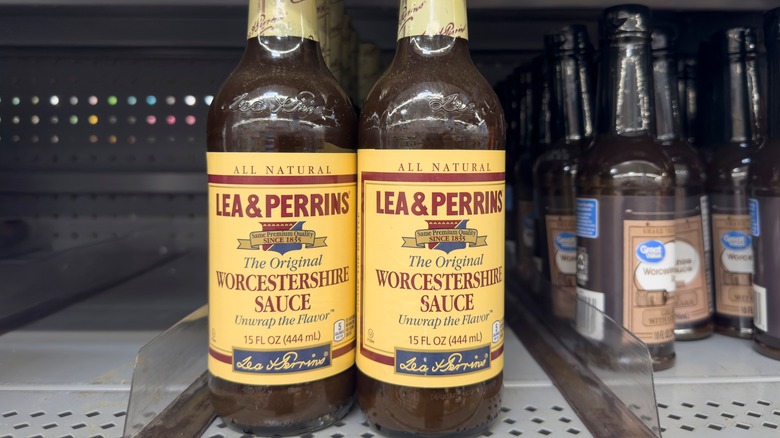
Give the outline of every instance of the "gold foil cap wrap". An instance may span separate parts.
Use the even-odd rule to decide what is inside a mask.
[[[250,0],[249,6],[248,39],[263,36],[296,37],[319,41],[318,33],[318,17],[316,0]]]
[[[468,39],[468,29],[466,0],[402,0],[399,15],[398,39],[415,36],[428,35],[442,35]]]

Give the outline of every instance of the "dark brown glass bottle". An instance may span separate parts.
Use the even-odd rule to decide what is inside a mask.
[[[291,223],[304,223],[302,233],[324,234],[314,224],[328,223],[329,228],[345,226],[347,238],[355,217],[342,214],[355,207],[341,196],[339,208],[312,205],[315,195],[287,195],[296,190],[318,191],[323,179],[344,179],[338,189],[356,198],[355,171],[356,116],[350,102],[325,65],[317,39],[317,20],[315,0],[258,2],[250,1],[250,26],[245,55],[215,97],[208,116],[209,194],[221,200],[210,208],[210,393],[215,412],[232,428],[260,435],[298,435],[330,425],[349,412],[354,396],[354,328],[345,327],[346,337],[333,335],[335,328],[322,332],[316,348],[303,351],[294,346],[303,342],[296,336],[309,337],[308,324],[301,319],[307,312],[282,312],[280,302],[300,310],[326,306],[334,322],[343,314],[345,322],[354,324],[354,307],[339,308],[339,301],[354,303],[354,285],[343,278],[355,276],[353,260],[345,262],[341,279],[314,272],[309,275],[329,278],[331,286],[315,285],[299,275],[310,268],[287,269],[276,265],[285,259],[322,257],[323,266],[334,263],[326,244],[313,238],[312,245],[293,244],[278,246],[261,244],[259,239],[274,237],[285,240],[285,230],[301,230]],[[260,372],[269,362],[266,351],[278,351],[281,340],[286,343],[285,355],[323,354],[322,362],[295,365],[297,372],[284,383],[278,383],[277,376]],[[249,279],[228,298],[213,277],[218,269],[228,269]],[[274,195],[276,189],[281,196],[295,196],[300,210],[267,202],[283,199]],[[276,322],[273,328],[266,323],[232,328],[246,331],[233,337],[228,328],[253,319]],[[236,250],[236,238],[248,238],[237,230],[249,220],[250,238]],[[297,283],[283,292],[269,282],[293,280]],[[217,164],[233,159],[236,169],[221,173]],[[229,257],[250,258],[245,264],[224,266]],[[283,336],[296,335],[286,340],[272,335],[278,324],[285,324]],[[353,164],[351,177],[348,164],[326,168],[334,160]],[[242,303],[222,302],[241,295]],[[275,257],[269,265],[261,259],[267,255]],[[324,211],[325,217],[314,217],[314,210]],[[295,321],[295,325],[282,321],[283,316]],[[227,233],[224,239],[214,239],[222,231]],[[296,189],[298,183],[310,185],[305,189]],[[327,377],[313,377],[324,370]],[[224,186],[231,194],[219,193]],[[274,357],[278,364],[287,359]],[[308,293],[317,288],[316,296]]]
[[[366,100],[360,118],[358,164],[363,207],[358,215],[360,283],[358,290],[358,401],[370,425],[384,435],[406,437],[467,437],[480,435],[496,420],[501,407],[503,354],[503,280],[488,287],[486,282],[478,287],[480,297],[474,294],[474,307],[490,313],[494,332],[474,331],[481,326],[467,324],[452,328],[460,334],[478,335],[489,349],[479,353],[473,372],[453,376],[437,365],[439,354],[452,359],[471,345],[442,345],[440,336],[448,327],[409,326],[407,316],[418,317],[422,301],[444,293],[448,286],[424,282],[459,276],[458,271],[438,263],[449,258],[485,254],[485,264],[475,268],[503,272],[503,210],[492,228],[484,228],[481,221],[494,216],[469,213],[449,202],[453,210],[435,209],[431,199],[476,200],[461,183],[464,177],[493,184],[492,194],[504,189],[504,121],[497,97],[471,61],[467,43],[466,0],[401,0],[397,50],[393,61]],[[439,236],[433,229],[465,221],[488,240],[475,246],[447,242],[444,249],[427,238]],[[445,313],[423,314],[423,318],[464,317],[458,310]],[[472,165],[490,158],[501,159],[490,166]],[[407,273],[408,284],[392,281]],[[488,310],[484,306],[487,301],[495,302],[498,308]],[[471,361],[475,354],[463,354],[463,359]],[[385,283],[378,281],[378,275],[387,275]],[[476,267],[463,267],[469,273]]]
[[[760,86],[756,32],[752,27],[731,28],[715,37],[714,42],[718,47],[721,61],[722,81],[717,93],[722,99],[721,113],[719,117],[721,137],[719,143],[715,146],[713,160],[708,169],[707,181],[711,211],[716,331],[727,335],[744,338],[751,338],[753,333],[753,294],[752,290],[753,254],[750,239],[750,222],[746,189],[748,168],[752,154],[763,141],[762,122],[760,114],[762,105]]]
[[[610,8],[603,13],[601,24],[605,45],[602,50],[598,97],[597,131],[594,143],[583,155],[576,180],[577,200],[577,294],[581,299],[594,305],[635,334],[647,344],[656,370],[670,367],[675,363],[674,342],[674,311],[670,294],[673,290],[675,220],[674,191],[674,165],[655,141],[655,124],[652,67],[650,40],[651,35],[650,10],[643,6],[629,5]],[[577,324],[580,331],[598,341],[608,341],[597,327],[591,331],[591,321],[582,320],[578,310]]]
[[[754,344],[756,349],[764,355],[780,360],[780,296],[778,289],[780,285],[780,258],[777,250],[780,246],[780,231],[777,226],[780,215],[780,9],[774,9],[765,14],[764,28],[767,62],[769,92],[768,97],[768,138],[755,153],[749,167],[748,188],[754,256],[754,265],[753,284],[755,303],[754,324]]]
[[[531,279],[534,275],[535,270],[533,258],[536,235],[534,215],[532,170],[537,150],[534,146],[539,126],[535,122],[534,95],[533,69],[530,65],[522,67],[518,73],[520,83],[519,90],[519,106],[518,145],[519,149],[518,158],[510,170],[514,175],[514,182],[513,193],[515,209],[515,217],[511,225],[515,229],[514,233],[516,248],[518,274],[525,280]]]
[[[532,230],[529,234],[533,236],[532,245],[528,248],[531,252],[532,267],[534,275],[540,273],[542,269],[542,244],[540,228],[540,219],[536,196],[535,180],[533,174],[533,168],[538,158],[549,146],[553,140],[553,88],[551,71],[552,67],[552,55],[548,51],[543,55],[535,58],[532,62],[532,122],[534,126],[529,151],[529,179],[531,183],[532,203],[533,208],[532,215],[523,221],[523,227]],[[543,299],[541,296],[536,299]]]
[[[697,114],[695,124],[696,149],[703,160],[704,164],[708,168],[712,161],[715,147],[721,140],[723,98],[722,94],[723,72],[723,61],[720,60],[721,52],[714,41],[706,40],[699,43],[697,60],[698,70]]]
[[[698,62],[696,58],[690,57],[682,57],[678,63],[678,92],[680,103],[683,136],[691,145],[695,145],[696,141],[696,123],[698,111],[697,101],[698,99]]]
[[[589,144],[593,135],[593,94],[591,88],[592,80],[590,75],[592,50],[585,26],[573,25],[545,37],[546,50],[549,54],[551,93],[551,142],[536,161],[533,170],[534,188],[543,276],[553,285],[551,297],[545,297],[555,315],[573,320],[575,315],[576,293],[576,226],[574,182],[581,153]]]
[[[713,333],[712,279],[709,264],[711,250],[702,217],[707,205],[703,167],[697,153],[683,138],[678,95],[677,67],[674,54],[675,44],[673,31],[665,28],[658,28],[653,31],[652,38],[657,140],[675,166],[676,192],[677,229],[675,244],[675,252],[677,259],[675,278],[676,288],[674,293],[675,309],[675,330],[676,340],[691,340],[705,338]]]

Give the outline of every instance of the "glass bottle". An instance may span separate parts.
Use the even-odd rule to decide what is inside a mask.
[[[754,346],[762,354],[780,360],[780,298],[778,291],[780,270],[780,259],[777,255],[777,249],[780,245],[780,231],[777,226],[780,215],[780,9],[775,9],[765,13],[764,24],[765,43],[767,52],[768,92],[768,138],[755,153],[749,166],[748,179],[749,208],[751,219],[751,236],[753,240],[754,260],[753,288],[755,301],[754,322]]]
[[[340,249],[355,246],[356,189],[355,116],[351,103],[325,65],[317,38],[316,1],[250,0],[248,40],[244,56],[214,98],[208,115],[209,231],[209,361],[211,401],[217,413],[231,428],[260,435],[298,435],[330,425],[347,414],[354,400],[355,308],[355,254]]]
[[[713,40],[719,48],[722,76],[717,93],[722,99],[720,109],[720,139],[709,167],[707,181],[711,211],[715,305],[715,330],[723,334],[743,338],[751,338],[753,334],[753,293],[752,289],[753,257],[750,235],[750,221],[746,189],[748,168],[752,154],[763,141],[763,124],[760,114],[762,103],[758,62],[757,39],[755,29],[748,27],[739,27],[726,30]]]
[[[360,115],[358,158],[360,205],[358,216],[359,267],[358,304],[358,401],[371,426],[386,436],[455,437],[475,436],[485,431],[497,418],[501,407],[503,356],[503,324],[505,133],[502,111],[495,93],[473,64],[469,55],[465,0],[403,0],[400,7],[397,51],[393,62],[368,96]]]
[[[553,314],[565,318],[574,319],[576,298],[576,227],[574,181],[581,152],[589,145],[593,135],[593,95],[591,87],[592,81],[590,72],[592,51],[586,28],[575,24],[545,37],[546,50],[549,54],[551,93],[551,141],[536,161],[533,170],[535,199],[538,221],[542,275],[552,283],[552,296],[544,299],[549,300]]]
[[[650,40],[652,28],[649,9],[642,5],[609,7],[603,14],[601,24],[603,40],[598,96],[597,131],[594,143],[583,155],[576,180],[577,252],[577,294],[580,299],[598,308],[647,343],[656,371],[674,365],[674,311],[670,294],[674,291],[675,186],[674,165],[655,141],[655,124],[652,67]],[[577,326],[583,334],[601,342],[609,342],[604,333],[583,317],[578,307]]]
[[[519,112],[518,139],[518,157],[511,171],[514,175],[515,183],[513,189],[515,212],[512,225],[516,244],[517,268],[520,277],[525,280],[531,279],[534,275],[534,246],[536,238],[533,198],[533,185],[532,170],[537,150],[535,146],[538,128],[535,118],[535,93],[533,66],[522,66],[518,73],[520,84],[518,108]]]
[[[677,226],[675,245],[677,261],[675,275],[676,288],[674,293],[675,311],[675,340],[691,340],[705,338],[713,333],[712,279],[709,263],[711,252],[707,223],[702,214],[707,211],[707,202],[704,177],[704,168],[697,153],[684,138],[682,132],[681,109],[678,97],[677,67],[675,57],[675,44],[673,31],[666,28],[657,28],[652,32],[653,74],[657,140],[675,166]]]
[[[683,134],[690,145],[695,145],[696,141],[696,121],[698,113],[697,101],[698,97],[698,62],[696,58],[692,57],[684,57],[679,60],[678,65],[678,72],[680,76],[678,80],[678,92],[680,103],[680,108]]]

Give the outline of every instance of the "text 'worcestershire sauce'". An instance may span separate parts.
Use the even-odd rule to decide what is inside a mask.
[[[601,21],[603,42],[598,98],[596,141],[583,155],[577,178],[577,293],[579,298],[599,308],[647,344],[657,370],[674,365],[674,312],[671,295],[674,290],[675,240],[674,165],[654,141],[655,130],[652,69],[650,46],[650,11],[644,6],[618,6],[605,10]],[[610,342],[595,321],[586,317],[593,314],[578,307],[577,326],[582,333],[598,341]]]
[[[714,41],[720,52],[719,56],[723,73],[717,92],[722,97],[719,144],[715,146],[713,160],[708,169],[707,181],[711,212],[714,281],[715,287],[715,330],[723,334],[744,338],[752,338],[754,305],[752,288],[753,256],[747,194],[747,172],[753,153],[763,140],[761,109],[761,98],[758,59],[757,37],[754,28],[742,27],[727,30],[716,37]]]
[[[315,0],[251,0],[248,40],[244,57],[217,94],[211,106],[208,121],[209,220],[209,386],[213,407],[228,425],[244,432],[265,435],[298,435],[327,426],[345,415],[353,404],[355,339],[355,225],[357,205],[355,138],[356,117],[349,101],[324,64],[317,39],[317,14]]]
[[[669,29],[654,29],[652,38],[657,140],[674,165],[676,182],[675,192],[677,217],[675,246],[676,264],[674,273],[676,286],[674,294],[675,316],[675,334],[677,340],[687,340],[700,339],[711,335],[713,331],[712,277],[709,263],[711,252],[709,231],[705,226],[707,219],[703,220],[707,207],[704,177],[704,169],[698,154],[683,137],[680,106],[678,96],[677,66],[674,53],[674,33]]]
[[[371,426],[389,436],[452,437],[475,436],[488,428],[497,417],[501,404],[504,328],[503,314],[505,181],[504,122],[498,98],[473,65],[467,46],[466,0],[410,0],[401,2],[397,52],[389,69],[378,82],[364,104],[359,128],[358,175],[359,206],[358,219],[358,401]]]
[[[550,58],[551,107],[552,111],[551,126],[552,140],[536,161],[533,171],[535,196],[543,276],[552,283],[551,296],[543,298],[557,316],[573,320],[575,316],[576,292],[576,227],[574,183],[580,155],[592,139],[593,131],[593,97],[590,73],[592,51],[585,26],[571,26],[545,37],[545,44]]]
[[[768,98],[768,140],[756,151],[749,167],[748,193],[754,254],[754,266],[753,285],[755,302],[754,325],[755,332],[754,341],[758,351],[770,357],[780,360],[780,258],[777,253],[780,246],[780,166],[780,9],[775,9],[766,13],[764,23],[769,91]]]

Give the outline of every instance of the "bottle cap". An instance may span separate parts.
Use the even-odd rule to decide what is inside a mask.
[[[717,34],[715,38],[722,51],[728,55],[737,55],[757,52],[757,34],[755,29],[751,27],[733,27]]]
[[[579,53],[588,52],[592,50],[587,29],[584,25],[569,25],[556,32],[545,35],[545,47],[548,52],[555,53],[570,53],[574,52]]]
[[[673,51],[676,47],[676,35],[674,29],[663,27],[659,27],[652,30],[652,51]]]
[[[640,36],[649,37],[652,31],[651,14],[650,10],[647,6],[631,4],[633,5],[621,5],[608,8],[603,12],[601,22],[602,34],[607,38],[626,35],[627,36]]]

